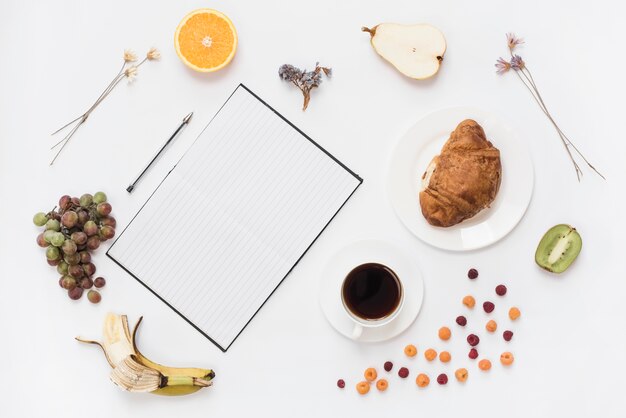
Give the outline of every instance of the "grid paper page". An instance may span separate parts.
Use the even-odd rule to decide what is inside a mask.
[[[108,255],[225,351],[359,185],[361,180],[291,125],[241,84],[107,252]]]

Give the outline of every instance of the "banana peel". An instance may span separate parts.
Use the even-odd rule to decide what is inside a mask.
[[[131,334],[126,315],[118,315],[110,313],[105,318],[103,330],[103,342],[88,340],[77,337],[80,342],[98,345],[103,351],[107,361],[112,368],[110,377],[113,382],[125,390],[132,392],[147,392],[158,395],[171,396],[179,396],[194,393],[204,387],[211,386],[215,373],[212,369],[192,368],[187,367],[183,368],[164,366],[149,359],[142,354],[137,347],[136,336],[142,317],[137,322]]]

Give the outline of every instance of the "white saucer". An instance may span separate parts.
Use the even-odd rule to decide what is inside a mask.
[[[420,310],[423,301],[424,289],[422,277],[418,266],[404,251],[386,242],[368,240],[354,243],[342,249],[330,259],[322,274],[320,289],[320,302],[322,310],[330,324],[341,334],[352,340],[354,324],[344,309],[341,299],[341,288],[344,278],[354,267],[369,262],[376,262],[390,267],[398,276],[402,282],[404,290],[404,304],[400,313],[388,324],[375,328],[364,328],[363,333],[354,341],[365,342],[376,342],[391,339],[406,330],[415,320]]]
[[[404,225],[416,236],[429,244],[442,249],[457,251],[465,251],[481,248],[492,244],[505,236],[516,226],[523,216],[530,202],[533,189],[533,165],[526,143],[496,116],[486,111],[469,107],[454,107],[433,112],[421,118],[400,140],[393,151],[387,181],[387,190],[393,208]],[[469,118],[474,119],[484,128],[487,138],[500,150],[502,166],[502,182],[498,193],[490,208],[486,208],[474,217],[451,227],[443,228],[430,225],[422,216],[419,200],[419,194],[422,175],[433,157],[438,154],[451,133],[461,121]]]

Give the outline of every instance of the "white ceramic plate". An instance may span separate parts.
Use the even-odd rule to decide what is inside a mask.
[[[330,324],[341,334],[350,339],[355,325],[345,310],[341,298],[341,286],[346,275],[355,267],[364,263],[373,262],[383,264],[391,268],[398,276],[402,282],[404,291],[404,303],[401,311],[390,323],[376,328],[364,328],[362,334],[354,341],[363,342],[375,342],[387,340],[398,335],[407,329],[415,320],[420,310],[423,301],[424,291],[423,281],[419,268],[412,258],[402,250],[391,244],[379,241],[360,241],[352,244],[339,251],[330,259],[323,272],[320,283],[320,303],[322,310]]]
[[[531,200],[534,181],[533,166],[529,151],[523,139],[518,137],[494,115],[479,109],[468,107],[453,107],[428,114],[418,121],[400,140],[393,151],[387,181],[388,194],[395,212],[406,227],[420,239],[433,246],[443,249],[457,251],[473,250],[487,246],[501,239],[515,227],[523,216]],[[440,153],[442,147],[458,124],[465,119],[474,119],[482,126],[488,139],[500,150],[502,167],[502,182],[498,193],[492,205],[471,218],[451,227],[445,228],[431,226],[423,217],[419,203],[419,194],[422,176],[432,158]]]

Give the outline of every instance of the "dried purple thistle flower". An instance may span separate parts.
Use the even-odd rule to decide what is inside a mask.
[[[516,46],[524,43],[523,39],[516,37],[515,34],[511,33],[507,33],[506,36],[509,49],[512,53]]]
[[[510,70],[511,68],[511,64],[507,61],[500,57],[497,61],[495,65],[498,74],[502,74]]]
[[[522,57],[518,55],[514,55],[511,59],[511,63],[510,64],[513,69],[517,71],[522,70],[525,68],[525,63],[522,58]]]
[[[307,109],[310,98],[310,93],[313,88],[318,87],[323,82],[322,73],[328,77],[331,77],[332,72],[331,68],[319,66],[317,62],[315,69],[311,71],[301,70],[293,66],[294,65],[285,64],[280,67],[278,72],[279,76],[282,80],[289,81],[296,86],[302,91],[304,98],[303,111]]]

